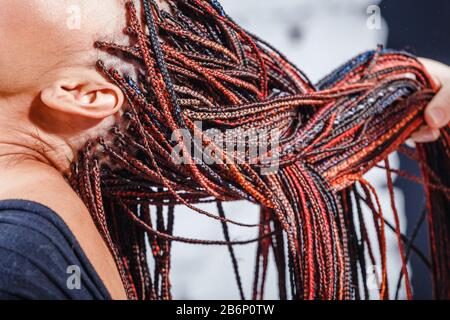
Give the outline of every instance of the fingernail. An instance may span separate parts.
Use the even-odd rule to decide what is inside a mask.
[[[409,139],[405,141],[405,143],[408,147],[412,148],[416,148],[416,144],[414,140],[413,139]]]
[[[434,109],[430,109],[428,113],[431,122],[432,121],[433,123],[431,124],[437,127],[440,127],[446,124],[445,121],[445,112],[440,108],[432,108]]]
[[[425,143],[432,142],[438,139],[439,137],[439,131],[429,130],[427,130],[413,135],[413,140],[417,143]]]

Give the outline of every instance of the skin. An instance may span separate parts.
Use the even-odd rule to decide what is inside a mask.
[[[425,120],[427,125],[422,127],[420,130],[413,134],[411,138],[418,143],[423,143],[435,141],[439,138],[440,134],[439,129],[447,126],[450,120],[450,67],[438,62],[431,60],[422,58],[421,61],[425,66],[432,77],[439,86],[440,90],[439,92],[427,107],[425,111]]]
[[[89,139],[100,135],[119,119],[123,108],[124,96],[120,89],[101,76],[93,67],[99,55],[93,47],[94,41],[103,39],[107,35],[115,34],[118,38],[126,24],[122,0],[24,0],[18,1],[0,0],[0,38],[4,44],[0,47],[0,199],[22,199],[40,202],[57,212],[70,228],[114,299],[127,299],[114,260],[97,230],[86,207],[63,178],[80,147]],[[412,136],[417,143],[438,139],[438,129],[446,125],[450,118],[450,68],[433,61],[423,61],[442,89],[427,109],[425,117],[428,125]],[[69,11],[76,6],[80,7],[81,23],[79,30],[68,27],[68,19],[74,14]]]

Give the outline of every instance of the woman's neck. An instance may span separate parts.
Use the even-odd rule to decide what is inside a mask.
[[[41,165],[45,165],[53,168],[62,173],[68,172],[70,164],[74,157],[74,152],[64,140],[59,138],[47,135],[41,132],[37,129],[33,131],[16,128],[11,128],[11,125],[3,123],[0,118],[0,171],[15,166],[21,166],[25,161],[28,166],[33,163]]]

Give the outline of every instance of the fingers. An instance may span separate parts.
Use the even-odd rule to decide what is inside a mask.
[[[416,132],[412,134],[411,138],[414,142],[419,143],[424,143],[433,142],[437,140],[439,138],[440,134],[439,129],[432,128],[427,126],[423,126]]]
[[[443,86],[442,88],[431,102],[425,111],[425,119],[427,123],[431,128],[435,129],[439,129],[445,127],[449,123],[450,119],[450,86]]]
[[[427,107],[425,111],[425,120],[427,125],[422,127],[416,132],[411,137],[414,142],[420,143],[424,143],[436,141],[440,135],[439,129],[447,126],[450,121],[450,67],[436,61],[421,58],[420,60],[426,68],[428,72],[433,78],[437,86],[441,89]]]

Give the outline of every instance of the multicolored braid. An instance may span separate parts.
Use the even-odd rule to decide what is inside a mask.
[[[280,299],[369,299],[366,266],[381,263],[380,298],[389,299],[386,234],[388,228],[396,233],[403,264],[401,276],[404,281],[408,298],[412,297],[407,265],[411,251],[421,254],[411,239],[401,235],[391,174],[395,173],[426,185],[435,298],[450,298],[450,223],[449,128],[444,129],[439,142],[418,146],[417,153],[402,146],[405,140],[423,124],[423,110],[438,89],[421,65],[412,55],[379,48],[356,57],[315,85],[280,53],[233,22],[216,0],[168,0],[172,12],[163,11],[154,1],[142,0],[143,17],[138,13],[132,1],[128,2],[129,26],[126,31],[134,43],[128,46],[98,42],[97,47],[130,59],[139,65],[138,79],[123,74],[99,61],[98,68],[124,91],[128,102],[123,122],[114,127],[109,135],[90,142],[80,153],[69,180],[84,201],[115,258],[130,299],[171,299],[170,267],[173,242],[228,246],[241,298],[246,299],[233,246],[258,242],[252,299],[263,299],[269,255],[272,250],[279,277]],[[236,154],[217,144],[197,125],[200,120],[205,128],[214,128],[221,131],[245,129],[279,134],[278,146],[268,150],[268,155],[277,155],[279,169],[269,174],[261,173],[266,165],[260,156],[247,155],[240,163]],[[184,205],[223,224],[225,240],[197,240],[173,235],[175,205]],[[395,226],[386,221],[376,191],[362,175],[384,161],[395,220]],[[254,226],[227,219],[221,202],[246,199],[261,206],[260,222]],[[423,178],[413,177],[391,168],[387,159],[389,154],[398,150],[417,159],[422,167]],[[228,229],[229,224],[258,229],[258,237],[246,241],[231,241]],[[202,145],[207,145],[222,162],[218,164],[209,164],[199,158],[203,151]],[[215,215],[196,208],[194,204],[217,201],[219,214]],[[372,244],[368,236],[366,219],[373,219],[379,245]],[[182,156],[191,161],[179,165],[171,155],[180,144]],[[180,128],[194,141],[193,150],[185,145]],[[237,136],[241,144],[259,143]],[[155,266],[151,271],[147,260],[153,256]],[[363,214],[363,207],[370,208],[372,215]],[[191,226],[195,228],[196,218],[193,214]],[[156,211],[156,219],[150,214],[154,207]]]

